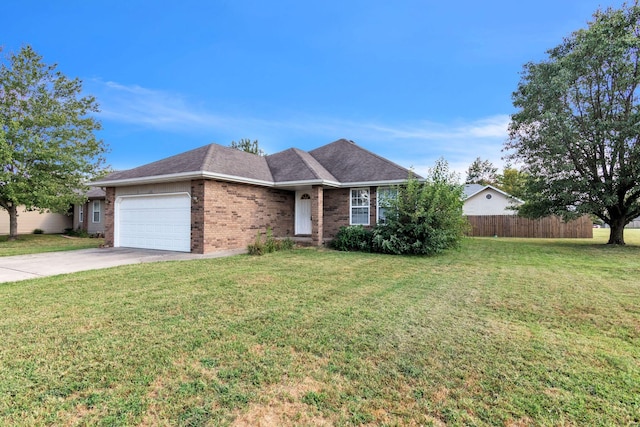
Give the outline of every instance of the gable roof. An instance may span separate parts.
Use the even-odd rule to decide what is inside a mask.
[[[337,187],[350,185],[367,184],[372,185],[393,184],[406,181],[410,174],[409,170],[358,146],[351,141],[341,139],[309,152],[293,148],[267,156],[260,156],[217,144],[211,144],[132,169],[113,173],[91,185],[100,186],[118,186],[197,179],[212,179],[278,187],[302,185],[324,185]]]
[[[515,201],[521,203],[525,202],[505,192],[491,185],[473,184],[465,184],[463,190],[465,196],[465,200],[469,199],[484,191],[485,190],[490,189],[503,195],[507,198]]]

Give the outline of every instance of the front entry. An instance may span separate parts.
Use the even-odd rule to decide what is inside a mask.
[[[311,206],[311,195],[307,192],[300,191],[296,192],[295,217],[295,235],[311,235],[312,231]]]

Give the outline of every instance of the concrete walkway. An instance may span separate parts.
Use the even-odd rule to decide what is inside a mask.
[[[236,250],[222,251],[204,255],[179,252],[126,248],[96,248],[70,251],[54,252],[4,257],[0,257],[0,283],[16,281],[76,272],[81,271],[100,269],[123,265],[131,264],[181,260],[186,260],[215,258],[236,255],[247,252],[244,250]]]

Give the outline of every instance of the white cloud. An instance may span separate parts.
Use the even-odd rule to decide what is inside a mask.
[[[366,145],[371,150],[403,165],[413,166],[417,173],[425,174],[438,157],[445,157],[452,169],[464,178],[468,165],[477,157],[490,160],[498,167],[502,167],[501,150],[507,135],[509,115],[497,115],[468,121],[458,120],[452,123],[441,123],[430,121],[405,122],[361,121],[280,111],[267,113],[266,117],[235,116],[199,108],[183,95],[131,85],[91,80],[87,88],[96,96],[101,105],[101,116],[103,120],[137,125],[143,128],[183,133],[204,133],[218,137],[233,135],[238,138],[248,135],[259,139],[268,152],[274,152],[294,146],[305,149],[310,149],[316,146],[304,147],[305,141],[332,141],[342,137],[349,138]]]

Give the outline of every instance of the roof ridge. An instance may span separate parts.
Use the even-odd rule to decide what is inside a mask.
[[[414,176],[419,176],[413,171],[412,170],[398,164],[367,149],[360,146],[353,141],[351,140],[346,140],[344,137],[340,139],[345,141],[374,156],[387,163],[405,170],[408,172],[412,172]]]
[[[386,163],[386,164],[394,166],[413,174],[416,178],[423,178],[410,168],[406,168],[398,164],[359,145],[352,140],[349,140],[345,138],[341,138],[337,140],[324,146],[319,147],[310,151],[315,151],[332,144],[343,143],[350,144],[358,148],[358,149],[371,155]],[[308,153],[320,164],[322,164],[319,160],[315,158],[311,152]]]
[[[321,179],[324,179],[322,175],[325,173],[330,176],[332,180],[338,181],[338,179],[317,159],[309,152],[294,147],[294,150],[298,151],[312,158],[315,163],[322,168],[322,171],[319,171],[315,168],[318,166],[311,165],[308,160],[305,156],[301,156],[298,153],[298,157],[303,161],[305,165],[311,169],[316,176]]]
[[[221,146],[221,145],[214,143],[210,143],[207,147],[206,153],[203,157],[200,166],[200,171],[204,171],[206,167],[213,159],[213,152],[215,147],[217,146]]]

